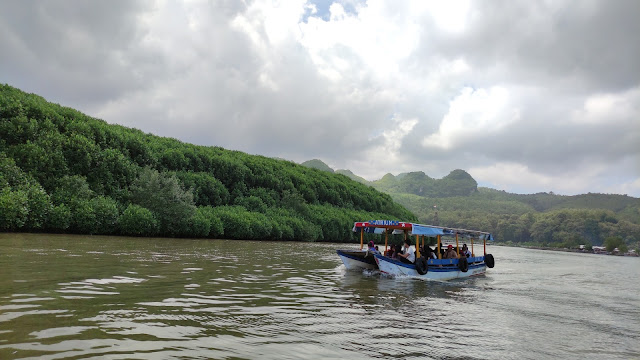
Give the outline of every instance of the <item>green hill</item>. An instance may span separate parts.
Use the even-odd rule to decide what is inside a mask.
[[[356,175],[352,172],[349,170],[340,169],[335,171],[335,173],[340,174],[346,176],[351,179],[360,183],[369,185],[369,182],[365,179],[361,177]]]
[[[1,85],[0,90],[0,231],[37,231],[127,235],[323,241],[353,241],[351,229],[354,221],[366,219],[384,219],[415,220],[414,215],[393,201],[390,196],[342,176],[280,160],[212,147],[196,146],[173,139],[146,134],[139,130],[108,124],[72,109],[48,102],[40,96],[25,93],[8,85]]]
[[[420,171],[401,174],[396,177],[390,174],[385,175],[382,179],[371,182],[371,185],[380,190],[389,193],[395,193],[412,194],[425,197],[435,197],[466,196],[472,194],[477,191],[477,182],[467,173],[463,170],[456,169],[442,179],[434,179]]]
[[[525,194],[515,194],[483,187],[478,188],[477,183],[467,172],[457,169],[441,179],[434,179],[420,171],[400,174],[396,176],[388,173],[378,180],[365,183],[391,195],[393,199],[417,215],[421,223],[436,224],[444,226],[480,229],[492,232],[499,241],[561,247],[574,247],[580,244],[601,245],[607,237],[620,237],[630,245],[640,247],[640,199],[622,195],[593,193],[571,196],[566,196],[549,193]]]
[[[310,168],[312,168],[327,172],[334,173],[334,170],[331,168],[325,163],[318,159],[312,159],[301,163],[301,165]]]

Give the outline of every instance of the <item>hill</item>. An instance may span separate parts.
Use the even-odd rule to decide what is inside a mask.
[[[391,174],[386,175],[381,179],[370,183],[377,189],[389,193],[397,193],[412,194],[425,197],[436,197],[465,196],[470,195],[477,191],[477,182],[464,170],[457,169],[441,179],[433,179],[421,171],[417,172],[404,173],[395,177]]]
[[[38,231],[128,235],[322,241],[353,241],[351,228],[355,220],[383,218],[414,221],[414,215],[393,201],[390,196],[343,176],[298,165],[290,162],[213,147],[196,146],[173,139],[146,134],[139,130],[108,124],[72,109],[48,102],[40,96],[25,93],[8,85],[1,85],[0,90],[0,231]]]
[[[334,173],[334,170],[331,168],[326,164],[320,160],[316,159],[314,159],[301,163],[301,165],[310,168],[312,168],[327,172]]]
[[[433,179],[422,171],[403,173],[396,176],[389,173],[377,181],[363,182],[391,195],[393,199],[417,215],[421,223],[436,224],[444,226],[480,229],[492,232],[499,241],[515,243],[547,246],[574,247],[580,244],[601,245],[607,237],[619,237],[631,246],[640,247],[640,199],[624,195],[592,193],[572,196],[566,196],[549,193],[527,194],[514,194],[484,187],[477,188],[477,183],[466,171],[457,169],[441,179]],[[352,178],[357,176],[350,172]]]
[[[335,173],[340,174],[346,176],[351,179],[360,183],[369,185],[369,182],[365,179],[361,177],[356,175],[352,172],[349,170],[340,169],[335,171]]]

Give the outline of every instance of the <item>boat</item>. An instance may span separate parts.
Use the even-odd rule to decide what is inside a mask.
[[[443,281],[482,275],[486,273],[486,269],[494,267],[495,261],[492,255],[486,252],[487,241],[493,241],[493,236],[488,232],[420,224],[390,220],[371,220],[373,221],[354,222],[353,231],[360,233],[360,250],[336,250],[348,270],[363,269],[378,269],[381,273],[396,277],[401,276],[407,276],[425,279]],[[415,237],[416,251],[416,261],[412,263],[406,263],[382,254],[364,250],[364,233],[385,234],[385,254],[389,245],[388,237],[389,233],[404,234],[405,240]],[[425,249],[425,237],[436,237],[436,259],[428,259],[420,253],[420,248]],[[457,251],[458,258],[448,259],[443,259],[443,248],[450,245]],[[471,257],[460,256],[460,242],[470,242]],[[475,255],[475,246],[478,242],[482,244],[483,255]],[[371,257],[375,262],[375,266],[372,262]]]
[[[355,270],[359,271],[364,269],[375,270],[379,269],[377,262],[375,259],[375,253],[364,248],[364,234],[365,232],[381,234],[386,230],[384,228],[368,227],[362,229],[360,240],[360,249],[339,249],[335,251],[341,259],[347,270]],[[364,224],[361,222],[359,223],[355,223],[353,230],[355,233],[357,224]],[[381,220],[377,222],[381,224],[385,222]]]
[[[378,265],[375,259],[375,255],[367,250],[359,250],[336,250],[337,254],[341,259],[347,270],[356,270],[369,269],[373,270],[378,269]]]

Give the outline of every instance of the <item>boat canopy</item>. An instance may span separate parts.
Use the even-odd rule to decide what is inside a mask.
[[[361,228],[367,233],[372,233],[381,234],[388,230],[399,231],[397,230],[403,231],[407,230],[411,232],[411,235],[422,235],[432,237],[440,235],[443,236],[456,236],[456,234],[461,237],[492,241],[493,237],[491,233],[479,231],[430,225],[417,224],[408,222],[403,222],[391,220],[370,220],[372,221],[360,222],[354,222],[353,232],[359,232]]]

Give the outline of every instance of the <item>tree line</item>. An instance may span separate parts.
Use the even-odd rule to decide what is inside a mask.
[[[160,137],[93,118],[72,109],[48,102],[40,96],[25,93],[8,85],[0,85],[0,231],[41,231],[89,234],[120,234],[125,235],[321,241],[354,241],[355,235],[350,231],[354,221],[376,219],[416,220],[415,216],[387,195],[343,176],[304,167],[288,161],[268,158],[220,148],[191,145],[169,138]]]
[[[552,207],[544,211],[537,211],[534,205],[504,197],[490,198],[480,193],[467,197],[426,198],[409,194],[392,194],[395,200],[414,212],[421,222],[432,224],[437,223],[444,226],[478,229],[491,232],[499,242],[504,242],[516,245],[522,245],[575,248],[581,245],[603,245],[608,237],[620,238],[621,242],[633,248],[640,248],[640,208],[633,203],[620,207],[618,212],[609,209]]]

